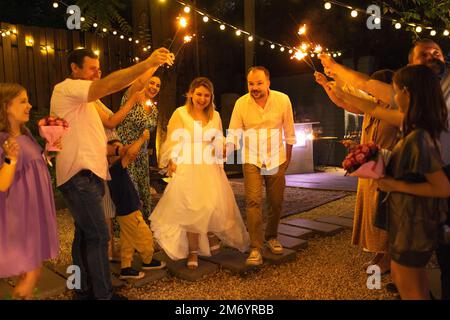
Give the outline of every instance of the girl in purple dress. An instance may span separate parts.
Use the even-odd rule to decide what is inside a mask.
[[[40,275],[43,261],[55,258],[59,250],[55,209],[51,179],[39,145],[34,139],[25,125],[29,120],[31,105],[29,104],[26,90],[18,84],[0,83],[0,278],[5,278],[20,275],[13,293],[13,298],[22,299],[32,299],[34,290]]]

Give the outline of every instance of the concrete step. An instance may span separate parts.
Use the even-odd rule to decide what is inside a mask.
[[[6,280],[0,279],[0,300],[7,300],[11,299],[12,295],[12,292],[14,288],[10,285],[8,283]]]
[[[306,229],[312,230],[317,233],[323,236],[330,236],[338,233],[342,231],[343,227],[321,222],[314,221],[312,220],[302,219],[298,218],[300,219],[285,220],[284,223],[285,224],[292,226],[300,227]]]
[[[265,263],[271,264],[275,264],[276,265],[286,263],[295,260],[297,252],[293,250],[286,248],[283,249],[283,254],[279,255],[273,254],[269,249],[265,247],[262,251],[262,255]]]
[[[315,221],[327,223],[336,225],[352,229],[353,227],[353,220],[346,218],[335,216],[328,216],[326,217],[322,217],[315,219]]]
[[[46,267],[43,267],[40,278],[37,285],[36,294],[36,299],[46,299],[58,295],[62,294],[68,290],[67,285],[66,279],[62,277],[53,271]],[[10,279],[14,287],[17,283],[19,277],[15,277]]]
[[[133,262],[132,267],[137,270],[145,273],[144,277],[140,279],[130,279],[120,280],[121,263],[110,263],[111,272],[113,273],[113,279],[112,277],[114,287],[118,287],[123,286],[126,282],[132,286],[137,287],[141,287],[148,284],[162,279],[168,276],[167,268],[159,270],[151,270],[149,271],[141,270],[142,263],[140,259],[135,257],[135,259]]]
[[[289,236],[294,238],[298,238],[306,240],[314,236],[314,232],[310,230],[302,228],[295,226],[288,225],[284,223],[280,223],[278,228],[278,232],[279,234]]]
[[[223,269],[231,271],[231,273],[236,274],[242,275],[255,268],[254,267],[245,265],[246,260],[249,255],[240,252],[234,249],[228,248],[223,248],[217,255],[209,257],[201,257],[201,260],[205,260],[216,264],[223,268]]]
[[[352,211],[349,211],[343,214],[339,215],[339,216],[344,218],[351,219],[353,220],[354,218],[354,210],[350,210]]]
[[[198,268],[193,270],[189,269],[186,265],[187,259],[180,260],[176,261],[172,260],[163,252],[158,252],[160,253],[155,254],[155,258],[159,260],[167,263],[167,268],[170,274],[175,276],[183,280],[193,282],[198,281],[207,276],[214,273],[219,269],[217,265],[203,259],[204,257],[199,256],[199,264]]]
[[[286,248],[297,251],[304,249],[307,247],[308,243],[306,240],[304,240],[283,235],[279,234],[281,235],[278,235],[278,239],[284,248]]]

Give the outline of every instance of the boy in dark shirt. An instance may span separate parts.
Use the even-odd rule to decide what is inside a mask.
[[[137,192],[129,176],[127,168],[129,164],[135,160],[141,147],[149,138],[150,134],[148,130],[145,130],[140,138],[130,145],[122,158],[118,156],[109,156],[108,159],[110,165],[109,170],[112,180],[108,181],[111,197],[116,207],[117,220],[120,226],[121,256],[121,268],[120,279],[139,279],[145,276],[145,274],[136,270],[131,267],[133,256],[135,250],[139,252],[143,260],[142,270],[157,270],[165,267],[165,263],[157,260],[153,259],[154,250],[152,233],[149,227],[145,222],[142,214],[140,210],[141,203]],[[118,148],[122,147],[121,141],[114,140],[107,143]]]

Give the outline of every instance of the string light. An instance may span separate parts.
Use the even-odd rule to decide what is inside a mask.
[[[53,3],[53,7],[56,8],[58,8],[60,3],[67,7],[69,7],[68,5],[61,1],[54,1]],[[99,27],[99,24],[96,22],[95,21],[92,25],[92,27],[97,28]],[[102,27],[102,32],[105,33],[109,32],[107,28],[105,26],[103,29]],[[87,21],[86,20],[86,18],[84,17],[80,17],[80,21],[83,22]],[[116,31],[112,31],[112,35],[116,36],[119,33]],[[74,10],[70,10],[69,12],[70,14],[74,14],[75,13]],[[122,35],[120,37],[121,40],[125,39],[125,37],[126,36]],[[134,40],[131,38],[129,38],[130,43],[132,41]],[[160,2],[165,2],[165,0],[160,0]],[[135,43],[139,43],[139,39],[138,42]]]
[[[366,10],[361,9],[352,7],[346,4],[336,0],[331,0],[324,3],[324,7],[326,10],[330,10],[333,4],[349,10],[351,10],[351,15],[354,19],[358,16],[358,12],[366,13]],[[414,23],[408,22],[404,22],[411,27],[411,31],[413,31],[417,33],[421,33],[425,29],[431,30],[430,35],[435,37],[439,32],[434,28],[429,26],[419,25]],[[386,16],[377,17],[373,20],[376,25],[380,24],[382,19],[387,20],[393,22],[394,28],[398,30],[402,28],[402,24],[396,20]],[[448,36],[447,30],[443,32],[443,36]],[[390,6],[384,3],[387,7],[392,9]],[[371,12],[370,15],[374,15]]]
[[[191,12],[191,8],[189,6],[185,6],[184,8],[184,12],[186,13],[190,13]]]
[[[199,10],[195,7],[187,4],[185,2],[178,0],[174,0],[182,6],[183,13],[187,13],[184,8],[190,7],[189,12],[193,12],[199,14],[203,22],[207,22],[211,21],[218,23],[220,31],[225,31],[229,27],[233,31],[236,36],[242,36],[244,33],[247,37],[247,41],[251,42],[258,39],[260,45],[263,46],[267,44],[273,50],[277,48],[282,52],[289,52],[291,55],[300,50],[269,40],[259,36],[254,35],[248,32],[221,20],[204,12]],[[310,46],[315,46],[317,45],[312,43],[310,44],[304,44],[303,47],[305,56],[309,56],[312,52],[316,56],[318,52],[314,52],[310,49]],[[299,35],[305,35],[307,31],[306,25],[300,26],[298,31]],[[328,1],[330,8],[333,1]],[[179,24],[182,17],[178,17]],[[311,42],[309,38],[307,42]],[[309,50],[311,52],[305,52]],[[321,48],[319,44],[320,51]]]
[[[447,37],[448,35],[449,37],[450,32],[447,30],[446,29],[443,33],[443,35]]]

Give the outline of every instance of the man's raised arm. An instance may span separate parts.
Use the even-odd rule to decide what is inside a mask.
[[[151,56],[144,61],[128,68],[117,71],[98,81],[94,81],[90,87],[88,98],[88,101],[91,102],[114,93],[119,91],[131,85],[136,80],[150,69],[166,64],[172,65],[174,61],[174,55],[164,48],[159,49],[154,51]]]

